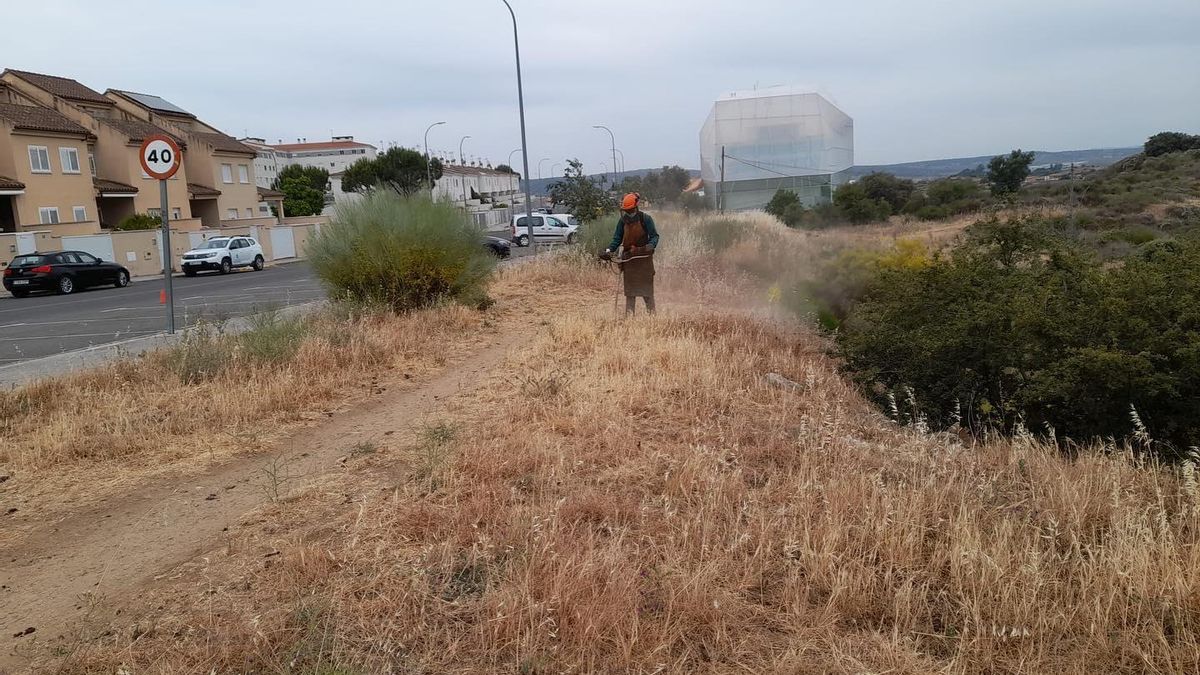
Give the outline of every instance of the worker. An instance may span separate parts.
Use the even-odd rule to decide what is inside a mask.
[[[637,297],[643,298],[648,313],[655,312],[653,254],[659,242],[659,236],[652,217],[640,210],[640,194],[630,193],[624,196],[621,206],[622,215],[618,221],[612,241],[600,258],[611,260],[614,255],[622,271],[627,314],[634,313]]]

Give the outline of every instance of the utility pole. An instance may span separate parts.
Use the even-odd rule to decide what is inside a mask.
[[[725,172],[725,163],[726,153],[725,146],[722,145],[720,171],[720,180],[717,199],[718,205],[718,209],[720,213],[724,213],[724,194]]]
[[[526,182],[525,192],[526,220],[530,244],[536,253],[536,247],[534,236],[530,187],[528,178],[529,172],[525,117],[523,99],[523,89],[521,72],[518,30],[515,13],[507,0],[502,0],[508,9],[512,18],[514,37],[514,43],[516,63],[518,92],[523,159]]]

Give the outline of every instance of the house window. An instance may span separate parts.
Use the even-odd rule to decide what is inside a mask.
[[[86,207],[82,206],[74,206],[73,209],[73,217],[75,222],[83,222],[87,220]]]
[[[243,184],[249,183],[249,174],[247,165],[239,165],[238,168],[239,178],[239,182]]]
[[[227,184],[232,184],[233,182],[232,165],[228,164],[221,164],[221,173],[223,182]]]
[[[238,210],[235,208],[227,208],[227,219],[234,220],[238,219]]]
[[[171,219],[176,220],[180,220],[182,217],[181,213],[181,209],[177,207],[172,207]]]
[[[51,169],[47,147],[43,146],[28,146],[28,151],[30,160],[31,172],[36,173],[50,173]]]
[[[90,170],[92,176],[96,178],[97,174],[96,163],[94,154],[89,152],[88,155]]]
[[[60,221],[57,207],[39,207],[39,220],[40,224],[58,224]]]
[[[72,174],[80,174],[80,166],[78,152],[77,148],[65,147],[60,147],[60,162],[63,173]]]
[[[246,209],[246,217],[248,218],[252,218],[254,217],[253,210],[252,208],[248,207]]]
[[[260,204],[259,207],[259,212],[263,214],[269,215],[270,211],[268,206],[264,204]]]

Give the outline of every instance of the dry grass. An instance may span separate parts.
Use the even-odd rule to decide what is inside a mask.
[[[1200,668],[1200,510],[1194,476],[1100,452],[1069,459],[1030,438],[967,448],[951,435],[925,436],[889,423],[840,378],[819,337],[795,326],[721,308],[679,308],[657,317],[618,322],[600,311],[562,311],[513,360],[526,365],[520,378],[504,371],[456,402],[454,418],[428,423],[413,443],[406,466],[379,463],[274,505],[223,549],[184,569],[182,579],[151,593],[143,613],[115,624],[113,632],[54,665],[61,672],[177,672],[430,673],[691,672],[836,673],[1197,672]],[[609,280],[594,268],[544,261],[521,273],[533,288],[582,284],[594,302]],[[753,283],[679,238],[680,246],[659,267],[664,277],[682,269],[721,275],[729,287]],[[799,383],[794,391],[763,382],[772,371]],[[281,554],[264,559],[261,546],[268,542]],[[514,421],[514,400],[525,404]]]

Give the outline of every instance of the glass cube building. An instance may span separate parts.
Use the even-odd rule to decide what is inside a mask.
[[[831,201],[833,190],[846,180],[847,171],[853,166],[853,120],[819,93],[791,88],[777,87],[732,93],[717,99],[700,133],[701,172],[707,194],[714,205],[730,210],[762,209],[780,188],[791,190],[809,207]],[[722,149],[724,153],[724,180],[721,175]]]

